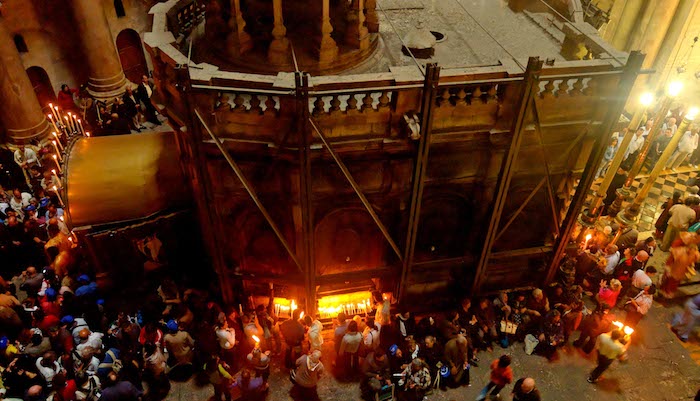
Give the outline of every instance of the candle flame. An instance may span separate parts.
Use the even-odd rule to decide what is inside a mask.
[[[260,339],[255,335],[252,336],[252,338],[256,341],[254,342],[259,343],[260,341]]]
[[[592,237],[592,235],[591,234],[587,234],[585,237],[586,241],[589,241]]]
[[[54,140],[51,141],[54,146],[56,145],[56,141]]]
[[[59,219],[62,221],[64,221],[64,216],[59,216]]]
[[[56,171],[57,170],[53,169],[50,171],[55,175],[56,175]]]
[[[57,112],[58,110],[58,106],[54,106],[54,108]]]
[[[56,137],[58,136],[56,132],[52,132],[52,135]]]
[[[614,325],[621,329],[625,325],[621,322],[617,321],[613,321],[613,325]]]
[[[87,137],[90,137],[90,132],[87,132],[85,133]]]
[[[53,116],[50,112],[47,116],[48,118],[52,120],[53,118]]]
[[[304,311],[303,310],[300,314],[300,315],[299,319],[303,319],[304,315]]]
[[[73,242],[73,238],[72,237],[68,237],[68,240],[71,242]]]
[[[624,329],[624,333],[629,336],[630,335],[634,332],[634,331],[635,330],[630,327],[626,326]]]
[[[52,108],[53,108],[53,104],[51,103],[49,103],[49,107]]]
[[[55,186],[52,187],[55,192],[57,190],[57,186],[53,185]]]
[[[55,161],[57,159],[57,155],[55,155],[51,156],[54,158]]]

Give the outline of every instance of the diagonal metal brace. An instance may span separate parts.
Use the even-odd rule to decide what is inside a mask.
[[[197,117],[224,157],[262,214],[296,265],[300,272],[303,272],[301,265],[292,249],[285,239],[277,225],[274,222],[267,210],[261,202],[254,189],[244,176],[242,171],[224,147],[222,142],[220,140],[210,129],[196,108],[194,111]]]
[[[398,247],[390,235],[388,231],[363,193],[345,165],[331,146],[311,117],[309,121],[314,130],[325,146],[360,199],[364,206],[388,242],[399,259],[403,262],[403,257]]]

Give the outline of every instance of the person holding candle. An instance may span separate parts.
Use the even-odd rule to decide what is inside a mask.
[[[619,330],[614,330],[609,334],[603,334],[599,336],[596,343],[599,354],[598,355],[598,364],[586,380],[590,383],[596,383],[602,374],[604,372],[611,366],[615,359],[622,359],[628,347],[622,343],[623,333]]]

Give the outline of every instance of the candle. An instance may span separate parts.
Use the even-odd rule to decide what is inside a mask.
[[[84,135],[85,133],[84,127],[82,125],[81,119],[79,119],[77,120],[79,129],[82,134]]]
[[[58,106],[54,106],[54,109],[56,113],[57,119],[63,118],[62,117],[59,110]]]
[[[71,112],[69,112],[67,113],[68,117],[68,121],[71,131],[71,132],[75,132],[76,130],[75,128],[73,116]]]
[[[62,174],[62,170],[60,164],[60,163],[56,155],[53,155],[53,158],[57,166],[57,170]]]
[[[587,249],[588,244],[592,236],[591,234],[587,234],[585,238],[585,244],[584,242],[583,250]]]
[[[60,152],[59,147],[56,140],[53,140],[51,141],[59,158],[60,159],[62,160],[61,154],[61,150]]]
[[[78,118],[76,113],[71,115],[72,121],[72,123],[76,132],[82,135],[82,133],[79,129],[77,121]]]
[[[91,135],[90,132],[85,132],[85,136],[88,137],[92,136]]]
[[[51,169],[52,174],[57,178],[55,179],[58,179],[58,175],[55,169]]]
[[[52,132],[52,134],[54,137],[56,139],[51,142],[56,142],[59,146],[61,151],[63,151],[64,147],[57,133],[56,132]]]
[[[69,117],[67,116],[63,116],[63,117],[65,120],[66,121],[64,127],[65,125],[65,132],[70,135],[71,129],[69,121]]]
[[[71,237],[69,237],[69,238],[73,237],[72,238],[76,244],[78,240],[76,233],[75,235],[74,231],[71,231]]]
[[[55,192],[60,204],[63,205],[63,202],[58,190],[58,188],[54,185],[52,188],[54,192]],[[60,217],[63,222],[63,216],[60,216]]]
[[[54,128],[54,130],[59,131],[53,118],[53,114],[49,113],[47,116],[51,122]]]

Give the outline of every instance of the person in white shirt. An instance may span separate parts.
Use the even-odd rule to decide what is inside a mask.
[[[654,119],[648,119],[643,129],[644,131],[643,136],[646,138],[649,133],[650,133],[653,126]]]
[[[677,120],[675,118],[671,117],[664,123],[662,128],[663,130],[670,129],[672,130],[672,134],[675,134],[677,130],[678,127],[676,123]]]
[[[656,292],[656,286],[653,284],[646,287],[636,296],[628,301],[625,305],[625,309],[627,312],[624,323],[626,326],[635,327],[643,317],[647,314],[651,307],[653,302],[653,296]]]
[[[670,168],[675,171],[685,160],[690,155],[698,148],[699,140],[698,129],[693,129],[693,130],[685,132],[679,143],[677,148],[666,165],[666,168]]]
[[[635,154],[640,151],[644,144],[645,140],[642,135],[644,132],[643,128],[639,128],[636,132],[629,144],[626,151],[625,156],[625,160],[631,155]]]
[[[38,358],[35,363],[38,371],[44,379],[46,383],[50,385],[54,376],[62,370],[61,364],[57,359],[56,354],[51,351],[49,352],[45,352],[43,356]]]
[[[32,198],[31,194],[26,192],[22,192],[18,189],[13,190],[13,196],[10,200],[10,207],[17,212],[17,213],[22,220],[24,216],[23,209],[29,205]]]
[[[29,148],[24,145],[19,145],[18,149],[14,153],[14,160],[19,166],[25,170],[35,165],[41,167],[41,164],[36,153],[33,149]]]

